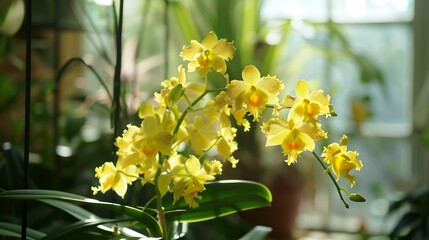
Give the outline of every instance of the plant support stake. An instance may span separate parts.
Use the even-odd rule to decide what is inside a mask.
[[[28,189],[29,161],[29,151],[30,127],[31,87],[31,27],[32,17],[31,0],[25,0],[25,27],[26,35],[25,68],[25,115],[24,138],[24,151],[23,174],[23,189]],[[21,239],[27,239],[27,201],[24,200],[22,203],[21,222]]]

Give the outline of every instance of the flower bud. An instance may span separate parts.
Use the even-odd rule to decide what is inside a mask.
[[[354,194],[350,194],[348,197],[351,201],[358,202],[366,202],[366,200],[363,196],[358,193],[352,193]]]
[[[168,95],[168,100],[173,104],[177,102],[179,100],[183,93],[183,88],[182,84],[180,84],[171,89],[171,90]]]

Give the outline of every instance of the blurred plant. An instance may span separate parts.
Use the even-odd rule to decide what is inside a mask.
[[[0,58],[6,53],[7,49],[8,41],[9,37],[14,35],[20,27],[24,19],[24,2],[21,0],[8,0],[0,2]]]
[[[20,27],[24,19],[24,4],[22,0],[8,0],[0,2],[0,60],[7,59],[11,63],[7,66],[8,70],[14,67],[18,68],[22,68],[22,62],[13,55],[11,54],[11,46],[10,42],[12,38],[16,33]],[[0,111],[6,116],[6,112],[12,109],[12,102],[16,101],[17,95],[21,90],[21,86],[14,85],[9,74],[4,71],[0,72]],[[17,121],[14,126],[14,130],[17,130],[22,122]],[[7,117],[0,117],[0,119],[6,120]]]
[[[401,199],[393,202],[390,206],[389,211],[387,217],[391,216],[395,214],[399,214],[400,218],[399,220],[392,230],[389,235],[391,239],[407,239],[411,240],[418,239],[429,239],[429,189],[425,188],[418,191],[413,192],[409,194]]]
[[[365,121],[372,116],[372,112],[370,111],[368,106],[370,101],[370,97],[365,97],[361,98],[352,100],[351,105],[352,114],[353,120],[357,127],[359,131],[361,129],[360,128]]]

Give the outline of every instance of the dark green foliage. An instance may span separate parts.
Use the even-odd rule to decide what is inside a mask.
[[[394,202],[390,205],[389,214],[405,211],[400,219],[391,232],[389,236],[393,239],[403,239],[412,240],[429,239],[429,189],[426,188],[419,191],[414,192],[399,200]]]

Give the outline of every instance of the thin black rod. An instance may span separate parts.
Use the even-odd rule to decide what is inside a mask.
[[[28,189],[29,163],[29,154],[30,132],[30,121],[31,87],[31,35],[32,11],[31,0],[25,0],[25,29],[26,33],[25,70],[25,114],[24,137],[24,151],[23,174],[23,189]],[[22,203],[21,222],[21,239],[27,239],[27,201],[24,200]]]
[[[57,148],[59,141],[59,123],[58,125],[59,119],[59,87],[56,81],[55,83],[53,93],[54,97],[53,108],[54,106],[53,115],[53,145],[52,150],[53,150],[52,154],[56,170],[60,168],[60,162],[59,157],[57,153]],[[53,64],[55,72],[57,72],[59,68],[60,54],[60,37],[59,22],[60,12],[59,1],[54,1],[54,23],[53,23],[55,27],[54,32],[54,57]]]
[[[114,138],[120,135],[121,129],[120,115],[121,109],[120,99],[121,89],[121,75],[122,53],[122,36],[123,14],[123,6],[124,0],[120,0],[119,13],[117,24],[115,24],[116,44],[116,63],[114,76],[113,97],[114,124]],[[116,10],[115,12],[115,20],[116,18]],[[115,10],[115,7],[112,8]]]
[[[122,34],[123,12],[123,0],[120,1],[118,20],[115,3],[114,1],[112,8],[113,10],[114,26],[115,32],[116,54],[116,62],[113,83],[113,91],[112,112],[111,114],[113,122],[114,133],[113,138],[113,142],[115,143],[116,139],[119,135],[121,130],[120,117],[121,107],[120,103],[121,85],[121,75],[122,53]],[[117,160],[116,149],[118,148],[113,143],[112,153],[113,159]],[[116,196],[111,192],[110,196],[111,202],[115,202]],[[114,211],[110,211],[110,217],[113,218],[114,216]]]

